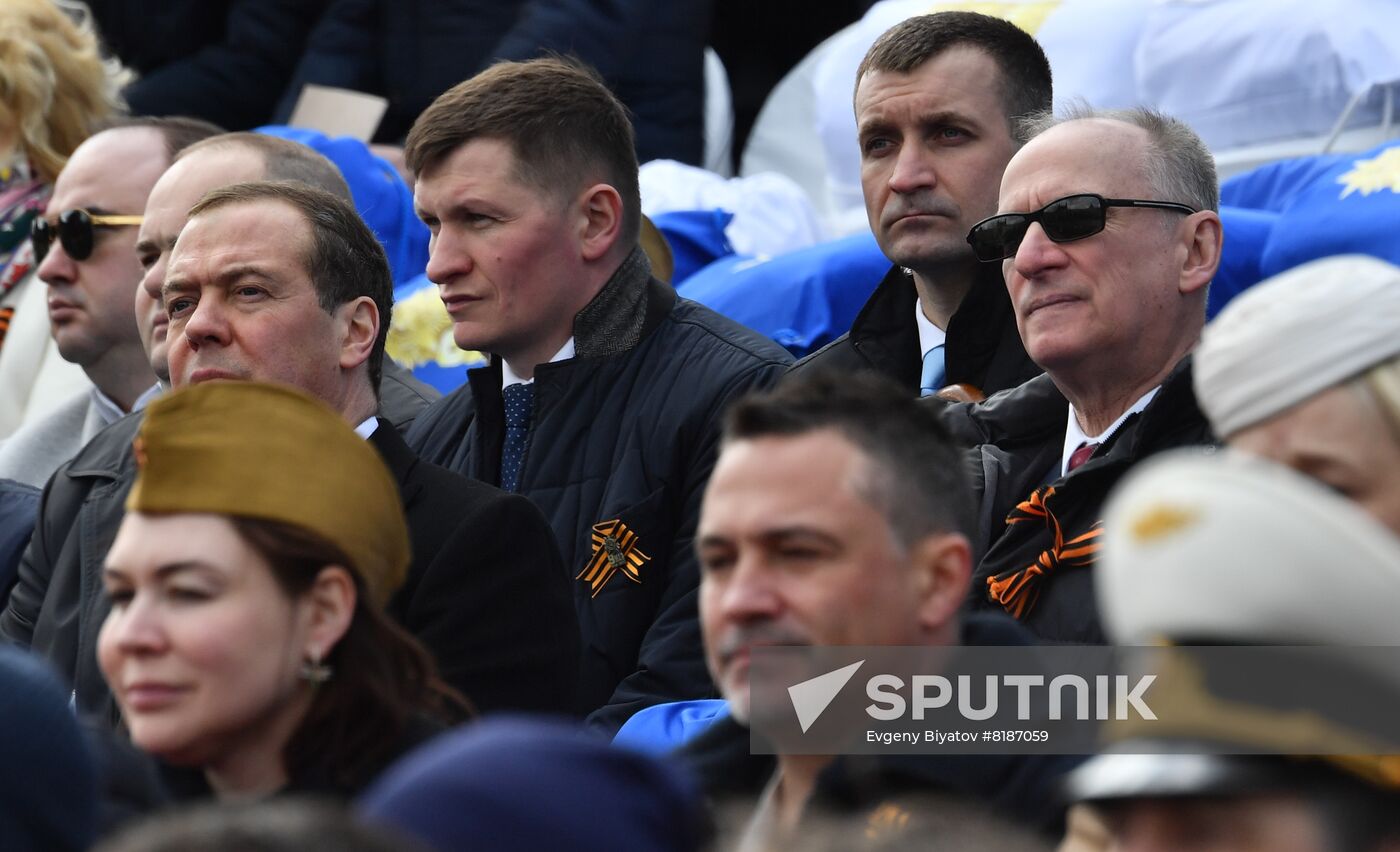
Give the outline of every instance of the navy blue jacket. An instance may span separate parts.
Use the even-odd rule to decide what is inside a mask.
[[[408,0],[335,0],[312,34],[304,56],[277,112],[284,124],[304,83],[336,86],[381,95],[390,101],[375,141],[399,142],[421,112],[440,94],[498,60],[526,60],[552,52],[579,57],[596,68],[633,115],[640,161],[666,157],[698,165],[703,157],[704,49],[709,30],[712,0]]]
[[[135,115],[183,115],[204,118],[230,130],[250,129],[269,120],[300,56],[307,37],[328,0],[163,0],[158,4],[133,0],[87,0],[105,47],[141,76],[122,92]]]
[[[578,709],[611,734],[637,709],[665,701],[710,697],[714,694],[704,665],[697,611],[698,566],[692,547],[701,498],[717,454],[719,422],[727,402],[747,391],[775,383],[792,359],[778,344],[695,303],[677,297],[673,289],[650,276],[645,256],[636,249],[595,299],[574,319],[576,358],[537,367],[530,438],[521,465],[518,490],[536,502],[551,522],[574,593],[583,645]],[[498,483],[504,428],[500,359],[469,373],[469,383],[424,411],[408,434],[409,443],[423,459],[490,483]],[[638,558],[629,570],[610,571],[605,547],[609,534]],[[589,565],[599,568],[596,583],[589,583]]]

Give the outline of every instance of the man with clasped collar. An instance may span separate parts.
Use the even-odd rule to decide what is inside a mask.
[[[421,115],[407,139],[405,160],[416,176],[415,205],[433,234],[427,276],[438,285],[460,347],[490,352],[490,365],[469,372],[469,384],[430,407],[413,425],[408,441],[427,460],[531,498],[551,521],[573,588],[583,645],[578,706],[599,729],[615,730],[636,710],[662,701],[710,696],[696,614],[697,569],[691,543],[702,493],[715,457],[719,418],[729,398],[776,380],[791,360],[777,344],[687,299],[653,277],[637,241],[641,214],[632,128],[621,105],[591,72],[559,59],[498,64],[448,91]]]

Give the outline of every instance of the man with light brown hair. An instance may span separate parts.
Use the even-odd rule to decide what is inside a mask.
[[[327,192],[348,203],[353,203],[351,191],[335,164],[308,146],[284,138],[251,132],[234,132],[211,137],[182,149],[152,190],[136,244],[136,255],[144,273],[136,304],[138,326],[153,370],[161,381],[169,385],[166,330],[168,322],[160,296],[168,256],[192,206],[209,190],[244,181],[295,181]],[[392,360],[385,357],[379,383],[381,413],[402,430],[422,408],[438,397]]]
[[[468,372],[469,384],[432,406],[413,424],[408,442],[428,460],[532,498],[551,521],[571,581],[585,648],[577,709],[609,732],[644,705],[710,695],[696,614],[697,569],[691,544],[703,489],[714,461],[720,412],[733,396],[775,380],[791,359],[776,344],[686,299],[655,278],[638,243],[640,209],[633,132],[624,108],[592,72],[565,60],[501,63],[445,92],[421,115],[407,139],[405,160],[416,176],[416,207],[432,234],[427,276],[435,282],[452,319],[457,346],[491,353],[490,366]]]

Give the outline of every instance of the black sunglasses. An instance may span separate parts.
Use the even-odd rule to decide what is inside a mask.
[[[1048,238],[1055,242],[1070,242],[1097,234],[1105,228],[1107,207],[1120,207],[1160,209],[1189,215],[1199,211],[1187,205],[1171,202],[1128,199],[1114,199],[1086,193],[1067,196],[1051,201],[1039,210],[1027,213],[1011,213],[992,216],[974,225],[966,238],[980,261],[991,262],[1014,257],[1031,223],[1039,222]]]
[[[69,257],[76,261],[86,260],[92,253],[95,241],[94,232],[96,228],[114,228],[140,225],[144,218],[140,215],[117,215],[95,214],[83,209],[72,209],[60,212],[54,221],[41,217],[34,220],[31,227],[31,239],[37,262],[42,262],[48,253],[56,237]]]

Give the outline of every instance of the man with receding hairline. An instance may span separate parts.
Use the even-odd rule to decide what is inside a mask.
[[[210,189],[243,181],[291,180],[321,189],[351,204],[352,196],[345,179],[331,161],[306,145],[274,136],[246,131],[217,135],[190,146],[175,157],[174,162],[153,188],[136,246],[137,258],[145,271],[137,297],[138,324],[154,371],[163,382],[169,382],[166,348],[167,319],[159,296],[167,259],[191,207]],[[386,357],[379,391],[384,415],[402,430],[436,395],[392,360]]]
[[[158,389],[146,359],[138,323],[132,320],[133,294],[139,289],[140,271],[131,254],[142,212],[151,188],[179,150],[218,131],[213,125],[188,119],[144,118],[129,120],[93,136],[79,146],[57,180],[47,219],[37,220],[32,242],[39,260],[37,274],[47,287],[51,335],[63,360],[78,364],[91,382],[90,387],[41,418],[24,426],[0,444],[0,478],[14,479],[38,487],[102,429],[130,411],[141,408]]]
[[[551,521],[573,590],[584,646],[577,711],[591,714],[595,726],[613,732],[636,710],[662,701],[709,696],[696,615],[697,570],[691,546],[701,492],[713,465],[719,412],[736,393],[773,382],[791,359],[774,343],[684,298],[654,277],[637,241],[641,213],[632,129],[623,107],[591,72],[561,59],[498,64],[443,94],[421,115],[406,141],[406,163],[416,175],[415,204],[432,234],[428,270],[452,318],[457,346],[491,353],[490,366],[468,372],[468,384],[428,409],[409,432],[409,443],[428,460],[531,498]]]
[[[973,580],[972,605],[1006,610],[1044,640],[1088,644],[1104,640],[1092,597],[1103,504],[1111,489],[1136,462],[1174,446],[1210,443],[1213,439],[1191,389],[1190,355],[1205,322],[1206,291],[1220,260],[1221,230],[1213,159],[1201,139],[1182,122],[1145,109],[1106,112],[1078,111],[1059,121],[1043,115],[1027,129],[1033,138],[1012,158],[1003,177],[996,216],[974,225],[967,239],[981,261],[1002,270],[1025,350],[1047,373],[978,405],[951,405],[946,419],[963,440],[979,445],[968,458],[979,500],[977,546],[980,558]]]

